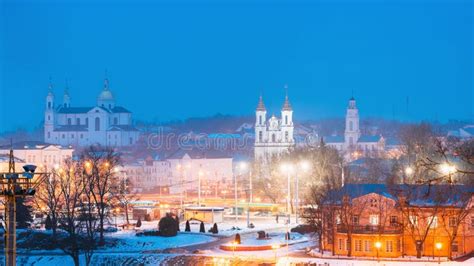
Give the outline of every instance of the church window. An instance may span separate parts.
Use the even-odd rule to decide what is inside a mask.
[[[62,138],[65,139],[65,134],[62,134]]]
[[[51,102],[48,102],[48,108],[51,109]]]
[[[82,140],[83,138],[83,134],[81,132],[80,137]]]
[[[286,114],[285,119],[285,124],[288,125],[288,117]]]
[[[50,119],[50,115],[48,115],[48,121],[52,120]]]
[[[131,136],[129,139],[129,144],[131,145],[133,142],[133,140]]]
[[[289,136],[288,132],[285,132],[285,139],[287,143],[289,140]]]
[[[89,121],[87,117],[85,120],[86,127],[87,125],[88,127],[88,121]]]
[[[73,139],[74,138],[74,134],[71,134],[71,138]]]
[[[259,131],[259,142],[263,142],[263,132],[261,131]]]
[[[100,131],[100,119],[101,118],[97,117],[95,119],[95,131]]]
[[[353,121],[349,121],[349,130],[352,131],[353,131]]]
[[[68,118],[68,125],[71,125],[72,121],[71,118]]]
[[[47,132],[47,135],[48,139],[52,137],[51,136],[50,132]]]
[[[272,134],[272,142],[276,142],[276,138],[275,134]]]
[[[262,125],[262,116],[259,116],[259,124]]]
[[[116,116],[114,119],[114,124],[117,125],[118,123],[118,119]]]
[[[80,118],[76,118],[76,124],[79,125],[80,125]]]
[[[352,145],[353,143],[353,138],[351,137],[349,137],[349,144]]]

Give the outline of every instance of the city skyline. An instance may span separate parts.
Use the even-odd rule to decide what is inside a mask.
[[[163,121],[210,116],[217,113],[252,116],[261,93],[270,112],[278,112],[284,100],[286,83],[291,103],[295,110],[295,120],[343,117],[348,98],[354,95],[361,110],[361,117],[380,117],[407,121],[436,120],[445,121],[449,119],[472,120],[474,113],[474,91],[472,87],[472,16],[469,1],[427,3],[423,1],[413,3],[392,1],[384,5],[367,2],[356,4],[299,1],[291,5],[286,0],[272,6],[263,1],[239,3],[232,1],[222,5],[212,1],[186,6],[165,1],[154,4],[145,2],[135,5],[125,1],[114,6],[85,2],[53,5],[47,1],[37,4],[7,1],[3,9],[3,27],[0,32],[6,41],[2,44],[0,121],[3,131],[21,127],[29,129],[41,124],[50,76],[57,99],[61,100],[67,78],[72,106],[91,106],[102,89],[106,68],[111,90],[119,103],[132,111],[136,120]],[[12,109],[22,120],[11,116]]]

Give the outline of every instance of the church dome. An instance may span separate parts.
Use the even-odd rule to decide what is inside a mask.
[[[105,89],[99,94],[98,99],[99,100],[104,100],[102,101],[112,100],[114,99],[113,95],[110,90],[106,89]]]

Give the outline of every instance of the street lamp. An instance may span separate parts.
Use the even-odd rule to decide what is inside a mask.
[[[290,178],[290,174],[293,169],[293,168],[292,164],[288,163],[285,163],[281,165],[281,171],[287,174],[287,209],[288,219],[287,223],[289,224],[290,222],[291,208],[290,210],[291,191],[290,185],[291,187]]]
[[[235,250],[237,243],[234,241],[230,243],[230,244],[232,248],[233,254],[232,252],[233,259],[235,256]]]
[[[377,241],[375,244],[375,245],[377,252],[377,259],[378,263],[380,261],[379,258],[379,251],[381,247],[382,243],[381,245],[381,242]]]
[[[274,251],[274,258],[276,264],[277,258],[277,249],[281,247],[280,246],[279,244],[274,244],[271,246]]]
[[[448,163],[444,163],[440,165],[440,169],[441,173],[445,174],[443,175],[448,175],[452,174],[456,172],[456,169],[454,165]]]
[[[297,174],[294,176],[296,177],[295,184],[296,199],[295,200],[296,209],[295,216],[296,214],[295,220],[296,224],[298,224],[299,212],[299,178]],[[311,166],[311,164],[307,161],[301,161],[300,163],[300,167],[303,172],[306,173],[310,170]]]
[[[441,253],[440,252],[442,248],[442,243],[438,242],[437,244],[436,242],[436,246],[435,244],[437,251],[438,249],[438,264],[440,264],[441,257]]]
[[[405,168],[405,174],[408,176],[413,174],[414,172],[413,168],[408,166],[408,167]]]
[[[204,174],[201,169],[198,174],[198,205],[200,208],[201,204],[201,181],[202,177]]]

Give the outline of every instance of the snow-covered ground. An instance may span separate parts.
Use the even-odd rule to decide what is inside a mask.
[[[153,250],[162,250],[172,248],[182,247],[192,245],[206,243],[216,240],[214,237],[207,235],[196,233],[188,234],[190,233],[178,233],[178,235],[174,237],[148,236],[136,236],[136,231],[118,231],[120,232],[106,234],[108,239],[113,241],[113,244],[101,250],[104,250],[112,252],[139,252]]]

